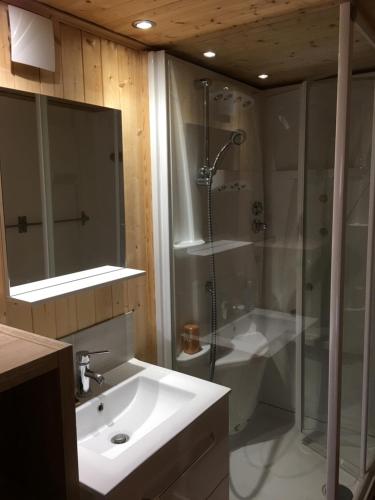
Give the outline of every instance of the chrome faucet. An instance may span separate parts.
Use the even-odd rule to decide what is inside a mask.
[[[90,369],[90,356],[92,355],[109,353],[111,351],[105,350],[100,351],[96,351],[92,352],[86,351],[79,351],[76,353],[77,371],[78,376],[77,385],[77,393],[78,397],[82,397],[87,395],[91,392],[90,387],[90,381],[95,380],[99,385],[103,384],[104,380],[104,376],[98,373],[96,373]]]

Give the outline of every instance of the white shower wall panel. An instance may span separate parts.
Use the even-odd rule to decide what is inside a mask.
[[[251,229],[252,206],[255,201],[263,202],[263,178],[259,123],[259,110],[256,92],[251,88],[203,68],[171,57],[168,61],[169,78],[170,140],[172,208],[171,213],[174,260],[175,335],[178,354],[184,324],[193,322],[199,324],[202,335],[208,334],[210,318],[210,298],[206,288],[209,266],[209,256],[195,255],[186,248],[177,248],[207,241],[207,187],[196,185],[197,170],[204,162],[203,93],[198,80],[208,79],[210,83],[210,160],[211,164],[220,148],[228,139],[234,130],[241,129],[246,133],[246,141],[240,146],[231,148],[223,158],[215,179],[213,200],[214,210],[214,241],[226,240],[252,243],[216,255],[218,310],[218,326],[229,323],[243,312],[243,306],[247,311],[260,303],[262,282],[263,248],[252,244],[263,240],[263,234],[254,234]]]

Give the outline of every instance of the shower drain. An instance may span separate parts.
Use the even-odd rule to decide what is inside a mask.
[[[123,433],[120,433],[115,435],[111,438],[111,442],[114,444],[122,444],[126,443],[129,439],[129,437],[128,435]]]

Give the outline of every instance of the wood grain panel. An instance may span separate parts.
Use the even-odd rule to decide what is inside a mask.
[[[34,333],[55,339],[57,334],[56,316],[55,301],[49,301],[44,303],[43,303],[32,306],[33,330]]]
[[[356,0],[356,6],[357,4],[359,10],[366,20],[371,26],[374,31],[375,31],[375,10],[374,1],[372,0]]]
[[[123,111],[122,119],[125,171],[125,211],[127,219],[126,230],[126,238],[127,266],[146,269],[149,282],[142,278],[128,282],[128,310],[135,310],[135,319],[136,331],[144,331],[145,335],[137,336],[135,341],[136,353],[140,358],[155,361],[156,346],[155,331],[155,308],[153,296],[154,292],[150,295],[151,287],[154,291],[153,275],[153,255],[152,240],[147,237],[147,231],[152,229],[151,188],[150,184],[151,174],[149,158],[148,100],[147,75],[147,62],[145,54],[134,52],[122,47],[118,47],[118,63],[120,94],[120,104]],[[142,235],[146,236],[142,241]]]
[[[60,298],[55,301],[56,327],[56,338],[60,338],[70,334],[78,330],[77,307],[76,297],[73,295],[68,295],[70,296]]]
[[[11,71],[11,63],[9,55],[10,51],[9,34],[8,20],[7,13],[7,8],[6,4],[0,3],[0,86],[14,88],[15,82],[14,76]]]
[[[118,109],[120,108],[119,89],[119,80],[117,56],[117,46],[113,42],[101,39],[101,47],[103,62],[102,68],[103,90],[104,105],[109,107]]]
[[[111,286],[105,286],[94,289],[95,303],[95,323],[99,323],[104,321],[113,317],[112,296],[112,290]]]
[[[129,292],[128,281],[124,282],[123,290],[124,296],[124,307],[125,311],[123,312],[127,313],[132,311],[129,304]]]
[[[123,314],[126,312],[125,304],[124,283],[119,282],[121,283],[116,283],[112,285],[112,307],[113,317]]]
[[[40,69],[40,88],[41,94],[51,96],[59,97],[63,97],[62,63],[61,44],[61,36],[60,23],[53,19],[54,38],[55,44],[55,60],[56,64],[54,73],[50,71]]]
[[[83,62],[84,70],[84,85],[86,102],[97,105],[103,106],[103,91],[102,68],[101,43],[100,39],[88,33],[82,33]]]
[[[95,324],[95,295],[93,289],[88,291],[82,292],[76,295],[77,313],[77,321],[78,331],[92,325]]]
[[[9,282],[8,277],[7,250],[6,245],[6,233],[4,217],[2,216],[3,198],[3,191],[2,187],[1,174],[0,177],[0,323],[6,323],[7,313],[6,306],[7,308],[6,300],[8,293]],[[1,9],[1,3],[0,6]]]
[[[28,331],[33,331],[33,327],[32,312],[30,304],[23,303],[14,301],[8,300],[6,304],[6,318],[7,324],[20,329]]]
[[[148,56],[145,52],[141,54],[141,66],[140,79],[141,91],[140,98],[142,109],[142,127],[143,133],[142,150],[142,154],[144,201],[144,210],[145,222],[144,233],[146,236],[145,242],[146,254],[145,258],[146,266],[147,278],[145,282],[146,291],[144,292],[147,300],[146,305],[147,310],[145,316],[147,323],[146,331],[149,331],[148,340],[148,357],[157,352],[156,337],[152,332],[156,331],[156,307],[154,297],[155,290],[154,269],[153,221],[152,216],[152,198],[151,167],[149,159],[151,154],[150,147],[150,126],[148,106],[148,97],[149,93],[148,82]],[[156,357],[152,359],[156,363]]]
[[[57,6],[69,12],[102,25],[118,33],[134,37],[152,47],[167,49],[172,53],[258,87],[265,88],[299,82],[307,79],[328,77],[337,73],[338,14],[339,0],[251,0],[235,0],[229,3],[222,0],[178,0],[173,1],[161,0],[135,2],[131,0],[105,0],[105,2],[80,0],[48,0],[48,4]],[[356,57],[356,70],[366,71],[375,67],[371,48],[363,43]],[[365,16],[375,26],[374,0],[358,0],[358,4]],[[152,19],[158,24],[152,29],[147,31],[137,30],[132,27],[132,21],[143,18]],[[208,60],[202,54],[209,49],[216,51],[216,58]],[[258,80],[257,75],[265,72],[271,75],[268,80]]]
[[[40,93],[41,89],[40,84],[40,78],[39,69],[21,64],[17,63],[12,63],[11,65],[12,71],[15,75],[15,89],[35,93]]]
[[[125,170],[124,180],[125,184],[125,211],[127,219],[126,230],[126,239],[127,265],[135,268],[146,261],[146,249],[144,244],[140,245],[140,234],[145,234],[144,199],[144,191],[140,187],[144,182],[143,170],[141,166],[142,158],[142,137],[143,133],[141,111],[138,100],[140,96],[139,79],[140,73],[139,69],[140,59],[139,54],[124,48],[118,48],[120,97],[121,107],[124,111],[122,115],[122,124]]]
[[[81,33],[79,30],[65,25],[61,25],[62,60],[62,66],[63,94],[64,98],[83,102],[85,99],[83,73],[83,61]]]
[[[340,4],[338,0],[295,0],[291,1],[279,0],[233,0],[229,2],[224,0],[159,0],[121,0],[56,0],[43,0],[49,5],[70,13],[84,19],[94,22],[115,32],[130,36],[149,45],[164,46],[170,43],[192,38],[198,34],[207,34],[238,26],[257,24],[264,20],[311,9],[318,9]],[[132,27],[132,22],[138,19],[153,19],[157,24],[152,30],[146,31],[138,30]]]
[[[265,88],[294,83],[309,79],[323,78],[337,74],[338,37],[339,29],[339,9],[335,7],[326,10],[308,11],[260,22],[252,27],[240,26],[207,35],[198,35],[193,38],[169,45],[172,52],[193,61],[259,87]],[[358,39],[356,45],[355,70],[367,70],[375,67],[373,51],[364,40]],[[218,56],[213,60],[208,60],[202,56],[207,47],[215,50]],[[257,76],[263,72],[271,76],[262,82]]]
[[[61,10],[57,10],[44,3],[39,3],[35,0],[8,0],[8,3],[33,12],[47,18],[50,18],[57,22],[72,26],[77,28],[84,32],[88,32],[132,49],[137,50],[145,50],[146,46],[142,43],[137,41],[134,39],[118,34],[99,25],[96,25]]]
[[[21,87],[25,90],[38,90],[47,95],[62,96],[68,99],[118,108],[122,110],[126,200],[127,254],[127,265],[147,270],[147,276],[124,283],[76,294],[33,307],[6,299],[4,293],[7,281],[0,268],[0,316],[9,324],[45,335],[59,338],[109,318],[134,309],[136,314],[137,355],[148,361],[156,360],[153,276],[151,196],[150,185],[150,163],[148,125],[147,54],[115,43],[116,36],[110,40],[96,34],[103,35],[104,31],[84,23],[85,29],[81,30],[71,24],[60,23],[61,18],[74,24],[75,20],[66,18],[58,11],[55,16],[50,8],[48,12],[54,23],[56,50],[56,71],[51,73],[17,65],[11,66],[6,3],[0,2],[0,85],[11,88]],[[33,3],[25,0],[22,6],[32,9]],[[45,13],[42,5],[35,10],[39,13]],[[5,249],[0,244],[0,253],[4,255]],[[21,4],[16,0],[12,4]]]

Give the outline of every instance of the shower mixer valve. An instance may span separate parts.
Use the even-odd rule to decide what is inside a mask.
[[[252,225],[252,231],[257,234],[258,233],[262,231],[264,232],[265,231],[268,229],[268,225],[264,222],[262,222],[259,218],[258,220],[257,218],[253,220]]]
[[[263,213],[263,203],[260,201],[255,201],[252,205],[252,212],[254,216],[258,216]]]

